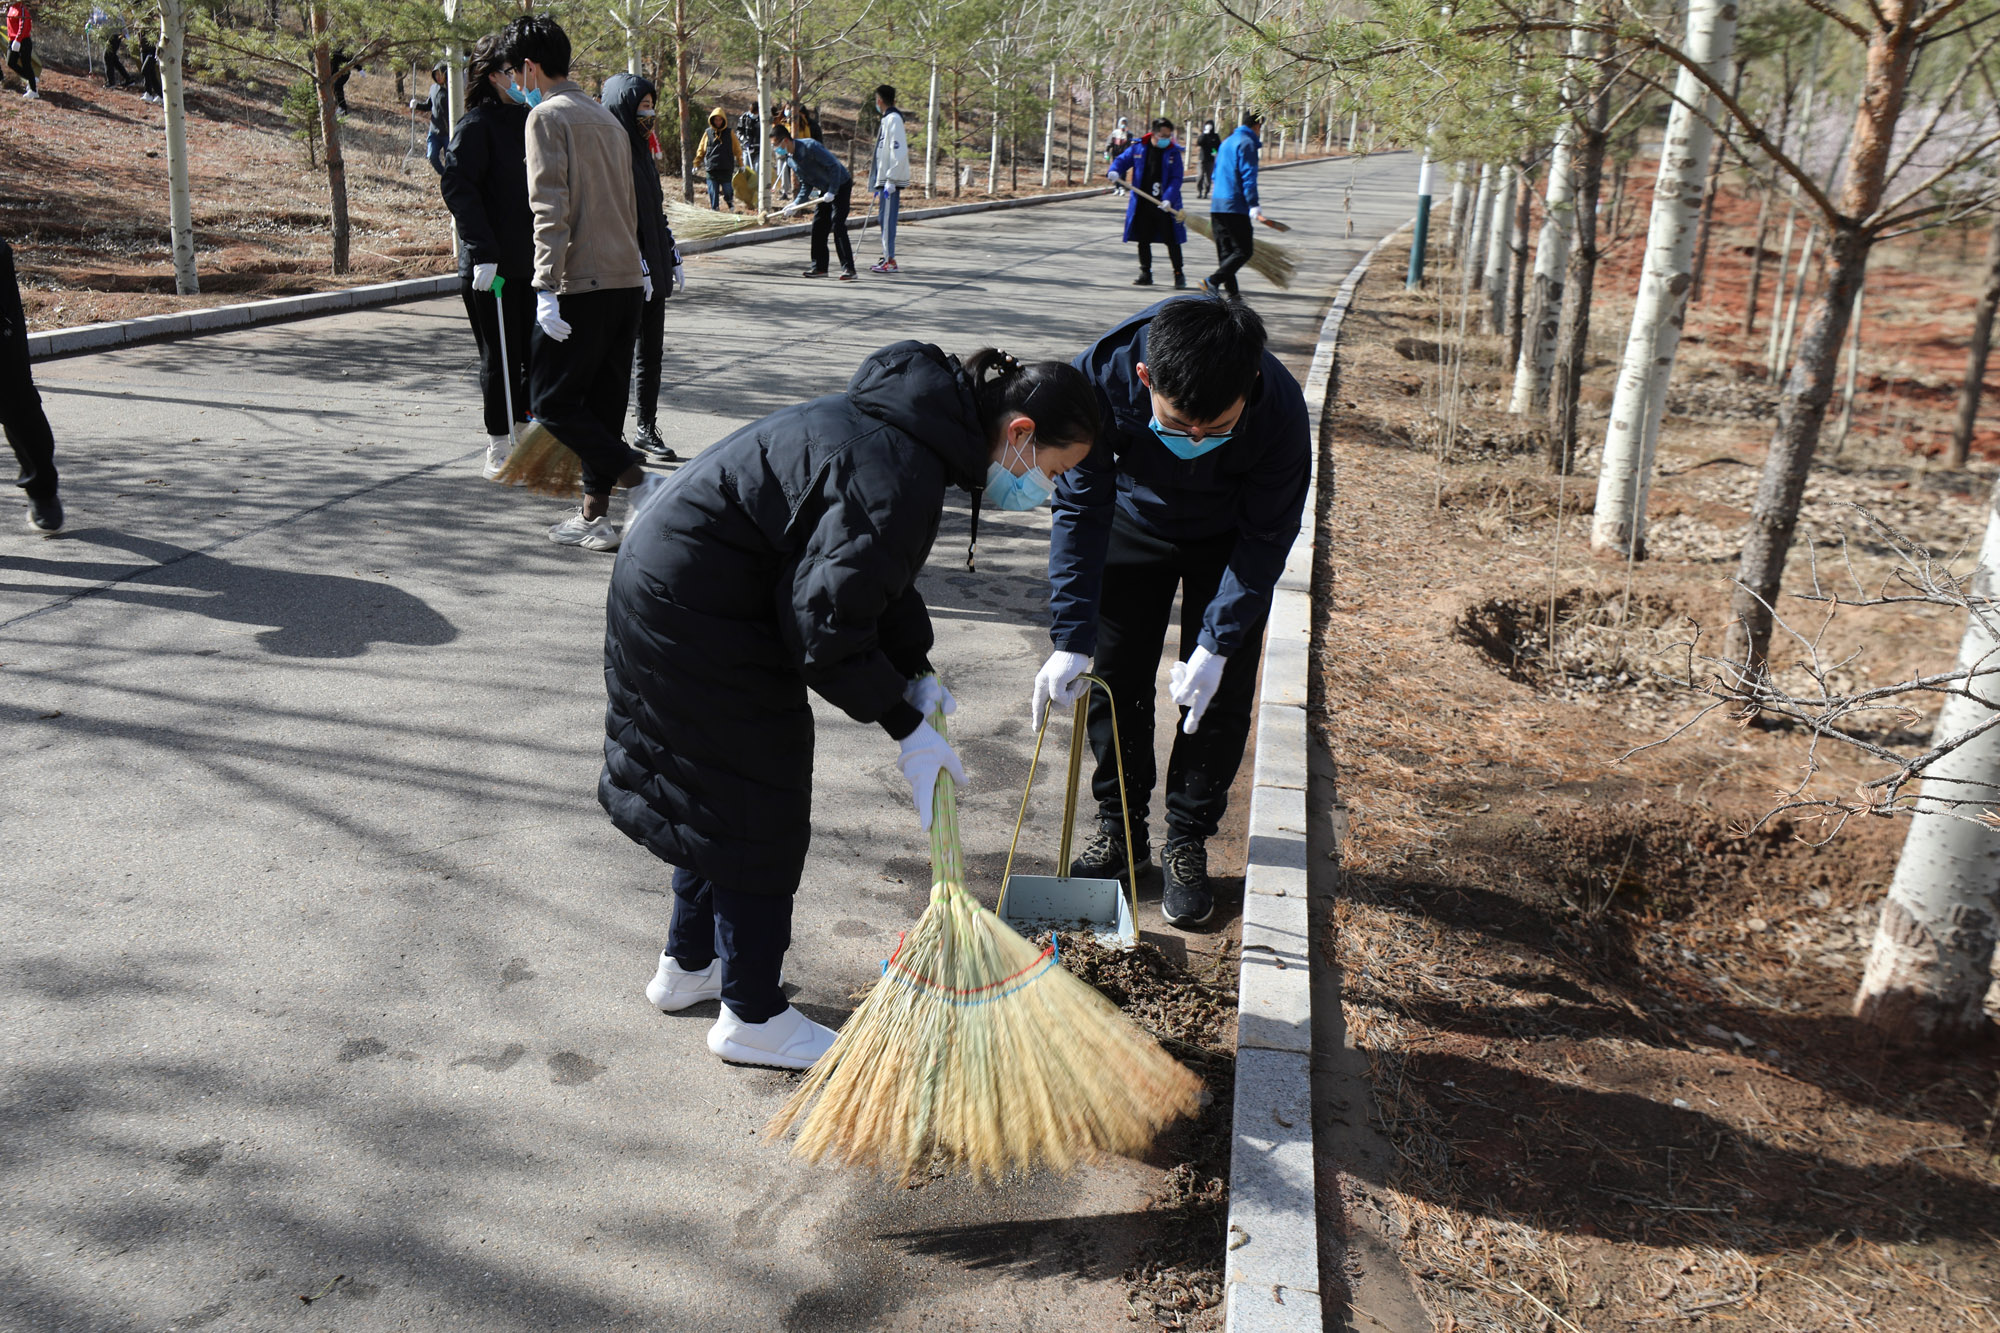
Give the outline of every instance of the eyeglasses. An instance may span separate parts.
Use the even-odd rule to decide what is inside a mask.
[[[1199,442],[1226,442],[1232,439],[1235,432],[1237,423],[1233,423],[1228,431],[1203,431]],[[1192,432],[1174,429],[1160,423],[1153,426],[1157,434],[1167,437],[1192,440],[1195,438]]]

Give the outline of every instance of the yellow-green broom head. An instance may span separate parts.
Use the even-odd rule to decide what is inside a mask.
[[[535,422],[526,426],[495,479],[503,484],[523,486],[539,493],[572,498],[581,494],[581,459],[541,423]]]
[[[670,227],[676,239],[682,241],[713,239],[729,235],[757,224],[758,220],[754,214],[737,214],[706,209],[675,199],[668,199],[666,203],[666,213]]]
[[[1250,267],[1280,289],[1288,289],[1296,274],[1297,268],[1296,262],[1285,248],[1277,244],[1258,240],[1248,263]]]
[[[989,1180],[1041,1167],[1064,1170],[1107,1154],[1143,1153],[1168,1122],[1197,1111],[1201,1082],[1098,992],[1062,968],[1055,944],[1044,950],[1026,940],[965,890],[952,779],[939,776],[932,833],[935,880],[929,905],[886,962],[882,976],[765,1132],[772,1138],[799,1129],[792,1151],[810,1160],[869,1167],[903,1180],[936,1164]]]

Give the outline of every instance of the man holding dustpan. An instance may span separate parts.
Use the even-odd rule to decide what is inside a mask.
[[[1093,690],[1087,715],[1100,829],[1071,867],[1072,876],[1127,879],[1128,860],[1118,774],[1111,751],[1115,705],[1131,801],[1132,858],[1144,876],[1152,863],[1146,820],[1157,775],[1153,722],[1159,668],[1177,591],[1182,607],[1178,658],[1171,670],[1171,698],[1182,710],[1166,773],[1163,917],[1175,927],[1201,926],[1214,915],[1204,844],[1219,825],[1249,734],[1263,633],[1276,584],[1300,526],[1309,479],[1310,437],[1305,400],[1296,380],[1267,349],[1263,322],[1242,303],[1208,295],[1161,302],[1115,327],[1074,361],[1099,392],[1102,428],[1090,455],[1057,482],[1049,561],[1053,652],[1034,680],[1033,715],[1038,727],[1046,705],[1074,703],[1086,668],[1106,680],[1114,703]]]

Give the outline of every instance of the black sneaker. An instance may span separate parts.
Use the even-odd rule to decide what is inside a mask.
[[[43,499],[31,497],[27,518],[31,528],[51,536],[61,530],[64,522],[64,512],[59,497],[53,494]]]
[[[843,269],[839,276],[839,281],[848,282],[852,282],[857,280],[857,272],[854,268]]]
[[[1098,829],[1071,864],[1070,875],[1083,878],[1114,878],[1129,885],[1129,872],[1134,862],[1143,879],[1151,867],[1150,846],[1143,826],[1137,829],[1131,856],[1128,860],[1123,820],[1100,819]]]
[[[1175,272],[1172,286],[1176,289],[1186,289],[1188,285],[1184,273]]]
[[[1162,856],[1164,876],[1162,911],[1166,923],[1184,929],[1197,927],[1207,923],[1213,915],[1214,903],[1208,880],[1205,842],[1191,839],[1169,843]]]
[[[1154,280],[1150,272],[1142,272],[1134,281],[1132,285],[1141,287],[1154,285]]]
[[[807,269],[802,272],[801,276],[808,278],[822,278],[828,276],[828,270],[824,269]]]
[[[635,433],[634,442],[635,447],[661,461],[668,462],[679,462],[678,454],[661,439],[654,422],[642,422]]]

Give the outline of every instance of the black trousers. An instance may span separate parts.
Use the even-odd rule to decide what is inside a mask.
[[[18,484],[32,500],[44,500],[57,494],[58,476],[54,461],[54,438],[32,378],[25,317],[11,247],[0,241],[0,425],[20,465]]]
[[[1252,223],[1247,214],[1213,213],[1210,216],[1218,258],[1218,267],[1209,280],[1210,288],[1224,291],[1233,298],[1240,295],[1235,275],[1250,258],[1254,250]]]
[[[625,411],[630,394],[634,346],[643,298],[640,287],[565,294],[559,300],[560,316],[573,330],[566,340],[551,339],[535,324],[531,335],[530,398],[536,419],[582,459],[582,482],[587,495],[607,496],[621,475],[641,460],[622,440]]]
[[[643,304],[637,335],[637,383],[638,419],[642,424],[656,426],[657,407],[661,383],[664,342],[664,312],[672,277],[670,270],[663,278],[656,274],[654,296]]]
[[[33,73],[33,39],[21,40],[18,51],[9,49],[7,66],[31,88],[35,88],[37,82]]]
[[[497,303],[493,292],[475,292],[470,279],[461,280],[461,292],[479,355],[479,382],[482,394],[484,426],[489,437],[510,435],[507,392],[511,378],[513,422],[526,422],[530,404],[528,367],[534,319],[534,293],[529,279],[505,280],[501,299]],[[501,350],[501,316],[505,314],[505,362]]]
[[[157,59],[142,60],[141,70],[144,93],[155,97],[162,97],[162,84]]]
[[[700,970],[719,958],[721,965],[722,999],[742,1022],[763,1023],[783,1012],[790,1005],[781,988],[783,959],[791,943],[793,895],[744,893],[724,888],[687,870],[676,868],[671,881],[675,902],[666,953],[687,970]]]
[[[1211,160],[1202,164],[1199,170],[1197,189],[1198,197],[1205,198],[1209,196],[1212,185],[1213,175],[1213,164]]]
[[[105,81],[107,88],[129,86],[133,79],[119,56],[115,54],[107,54],[106,59]]]
[[[1174,273],[1179,276],[1183,271],[1183,258],[1181,245],[1176,238],[1175,226],[1171,218],[1141,201],[1141,215],[1135,222],[1134,232],[1138,248],[1139,263],[1142,274],[1150,275],[1153,270],[1152,243],[1159,242],[1164,244]]]
[[[814,211],[811,238],[811,263],[816,271],[825,272],[829,269],[828,236],[830,230],[843,271],[855,272],[855,261],[847,226],[851,205],[852,181],[837,190],[830,201],[821,203]]]
[[[1158,675],[1176,589],[1182,597],[1179,660],[1188,660],[1196,647],[1206,608],[1216,594],[1237,539],[1234,532],[1196,542],[1175,542],[1144,532],[1121,512],[1114,521],[1103,579],[1094,670],[1110,686],[1113,703],[1094,687],[1089,694],[1088,735],[1097,761],[1091,785],[1102,819],[1116,821],[1121,815],[1117,772],[1112,759],[1112,708],[1115,704],[1135,831],[1143,827],[1157,777],[1154,731]],[[1249,735],[1262,642],[1261,621],[1226,662],[1217,694],[1193,736],[1175,728],[1166,777],[1167,841],[1206,840],[1216,832]]]

